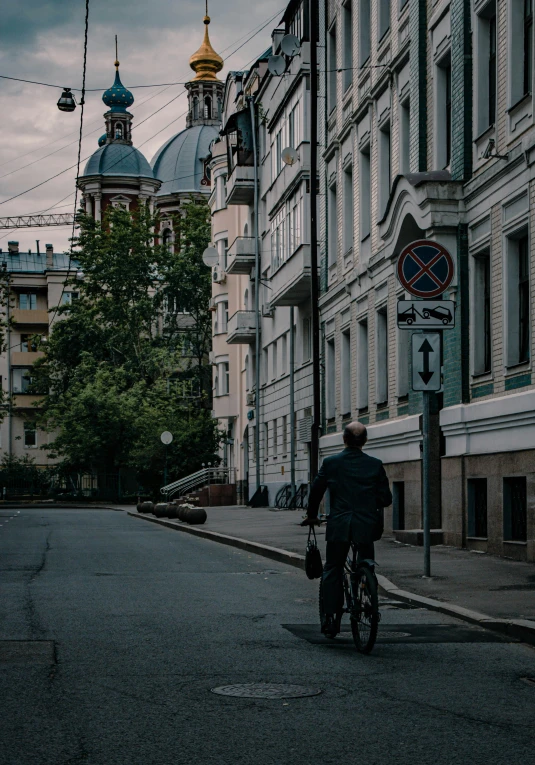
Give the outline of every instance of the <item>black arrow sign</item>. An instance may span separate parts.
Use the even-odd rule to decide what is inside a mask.
[[[433,348],[426,338],[423,343],[418,352],[423,354],[423,372],[418,372],[425,385],[427,385],[435,373],[429,370],[429,357],[432,352],[433,354]]]

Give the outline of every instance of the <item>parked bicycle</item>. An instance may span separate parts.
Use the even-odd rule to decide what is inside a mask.
[[[378,585],[374,570],[375,562],[369,559],[359,559],[356,543],[351,543],[350,551],[344,568],[343,585],[345,605],[340,612],[336,614],[337,626],[339,632],[342,618],[345,613],[349,614],[352,634],[356,649],[362,653],[370,653],[375,643],[381,616],[379,611],[378,600]],[[324,622],[325,614],[323,603],[323,595],[322,580],[320,580],[319,597],[319,607],[320,623]]]

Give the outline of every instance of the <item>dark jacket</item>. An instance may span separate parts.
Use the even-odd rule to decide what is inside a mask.
[[[345,448],[341,453],[325,458],[318,474],[312,485],[308,505],[307,517],[317,517],[320,503],[328,487],[330,494],[330,512],[327,523],[326,541],[350,541],[368,543],[380,538],[382,530],[382,509],[392,503],[392,498],[387,477],[382,462],[378,459],[368,455],[357,448]]]

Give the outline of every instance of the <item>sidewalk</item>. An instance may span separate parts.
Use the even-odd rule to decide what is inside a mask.
[[[535,620],[535,566],[445,546],[433,546],[431,550],[431,579],[423,578],[423,548],[399,544],[391,537],[384,537],[376,546],[377,573],[387,578],[400,590],[487,615],[493,619]],[[215,532],[303,555],[308,531],[298,525],[304,516],[303,511],[283,511],[231,506],[233,507],[207,508],[208,520],[199,530]],[[323,524],[317,531],[318,544],[325,558],[325,527]],[[169,520],[166,525],[176,524]]]

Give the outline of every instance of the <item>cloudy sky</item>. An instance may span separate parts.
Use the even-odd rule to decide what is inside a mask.
[[[98,137],[104,132],[102,91],[112,84],[114,77],[114,35],[118,34],[121,78],[125,86],[186,81],[192,76],[187,60],[202,42],[205,0],[90,0],[87,87],[100,89],[87,95],[84,120],[83,160],[96,149]],[[10,201],[6,201],[76,164],[80,108],[71,113],[62,113],[55,106],[62,90],[0,79],[0,111],[2,118],[0,153],[0,217],[38,212],[50,208],[58,212],[69,212],[74,202],[75,169],[68,170],[49,182]],[[77,88],[81,86],[85,0],[13,0],[3,5],[0,33],[0,74]],[[271,31],[277,25],[285,5],[284,0],[264,0],[259,4],[246,0],[209,0],[211,42],[225,60],[225,67],[220,76],[224,79],[229,69],[242,69],[269,46]],[[182,85],[133,89],[135,102],[131,109],[135,125],[165,107],[134,130],[134,143],[150,161],[159,147],[172,136],[184,128],[187,102]],[[67,248],[69,230],[61,228],[35,229],[0,230],[0,248],[7,249],[7,240],[18,240],[22,250],[35,249],[35,240],[53,243],[56,250]],[[232,55],[235,50],[267,22],[267,26]]]

